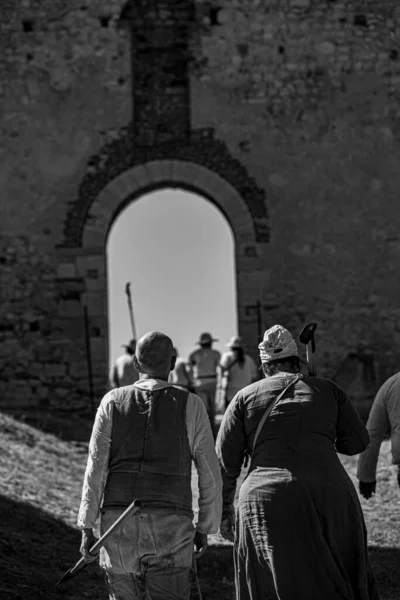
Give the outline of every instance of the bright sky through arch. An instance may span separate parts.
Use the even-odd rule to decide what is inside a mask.
[[[118,216],[111,229],[107,246],[110,365],[121,352],[121,345],[131,338],[131,331],[125,285],[130,280],[136,330],[139,336],[152,329],[159,330],[169,335],[178,348],[180,356],[186,357],[202,331],[208,331],[221,340],[213,346],[223,352],[230,337],[237,334],[237,320],[234,239],[230,226],[222,214],[212,203],[200,196],[177,189],[165,189],[144,196],[133,202]]]

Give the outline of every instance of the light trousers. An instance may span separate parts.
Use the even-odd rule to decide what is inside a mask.
[[[122,525],[106,542],[100,553],[100,566],[105,570],[108,583],[110,600],[190,600],[190,571],[192,567],[195,529],[190,517],[176,514],[167,509],[155,509],[150,512],[140,511],[127,519]],[[104,510],[101,518],[100,531],[101,535],[114,523],[125,509]]]

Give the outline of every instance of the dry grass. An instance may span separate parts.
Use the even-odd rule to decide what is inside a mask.
[[[57,437],[0,413],[0,549],[2,572],[0,580],[0,597],[9,600],[51,600],[59,598],[74,600],[85,598],[107,600],[106,589],[100,569],[92,565],[59,588],[53,586],[64,572],[78,560],[80,535],[75,525],[87,452],[87,444]],[[398,570],[400,555],[400,494],[393,469],[390,464],[390,443],[384,442],[379,463],[377,495],[369,501],[362,500],[369,534],[371,557],[381,592],[381,600],[397,600],[400,596],[400,584]],[[212,536],[212,545],[198,566],[204,600],[233,600],[234,596],[232,554],[230,544],[222,542],[219,536]],[[355,481],[356,457],[341,457],[351,477]],[[81,421],[79,439],[84,439],[91,427]],[[75,437],[70,426],[67,438]],[[53,424],[46,422],[45,429],[50,430]],[[61,426],[56,431],[62,436]]]
[[[361,502],[367,527],[370,555],[381,596],[381,600],[398,600],[400,596],[400,492],[396,477],[397,469],[391,465],[390,441],[386,441],[382,444],[377,473],[377,492],[369,501],[361,497]],[[358,482],[355,476],[358,457],[349,457],[341,456],[342,462],[357,488]]]

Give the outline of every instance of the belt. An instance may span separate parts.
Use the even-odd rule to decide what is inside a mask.
[[[213,374],[209,375],[197,376],[196,379],[203,379],[216,378],[217,376],[216,374]]]

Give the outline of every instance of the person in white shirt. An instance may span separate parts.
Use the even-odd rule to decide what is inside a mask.
[[[189,354],[188,360],[190,371],[190,377],[193,384],[193,388],[195,392],[204,402],[213,430],[215,426],[216,390],[217,384],[217,369],[221,356],[220,352],[212,348],[212,343],[219,340],[212,337],[210,333],[205,332],[200,335],[199,339],[196,343],[201,347],[194,350]]]
[[[376,492],[376,473],[381,444],[385,437],[390,435],[392,455],[392,463],[397,466],[397,481],[400,488],[400,372],[398,372],[383,383],[377,393],[370,411],[367,425],[370,441],[367,448],[359,457],[357,475],[359,482],[359,490],[361,495],[368,499]]]
[[[218,387],[220,396],[220,403],[224,411],[236,393],[245,387],[258,380],[259,376],[255,362],[245,351],[242,338],[234,335],[226,345],[230,350],[224,353],[223,352],[219,365]]]
[[[218,531],[222,509],[222,479],[215,451],[212,432],[203,402],[197,395],[177,388],[168,383],[169,372],[176,365],[172,342],[168,336],[158,332],[150,332],[139,338],[133,363],[140,374],[140,379],[132,385],[112,390],[104,396],[97,411],[89,446],[89,454],[83,485],[78,524],[82,531],[81,553],[87,563],[95,558],[88,552],[95,540],[93,530],[100,512],[100,532],[101,536],[135,499],[141,500],[143,507],[120,527],[118,534],[109,538],[100,552],[100,565],[105,569],[109,586],[110,600],[142,600],[146,597],[156,600],[188,600],[190,595],[189,575],[195,556],[201,556],[207,547],[207,535]],[[192,491],[191,487],[192,459],[198,472],[199,508],[197,523],[193,525]]]
[[[191,391],[193,386],[190,377],[189,372],[188,365],[187,361],[179,357],[178,349],[175,346],[174,350],[176,358],[175,368],[170,372],[168,381],[173,385],[181,389],[187,390]]]
[[[127,345],[123,345],[125,352],[116,359],[110,379],[112,389],[132,384],[139,379],[139,374],[133,363],[133,356],[135,352],[136,344],[136,340],[132,339]]]

